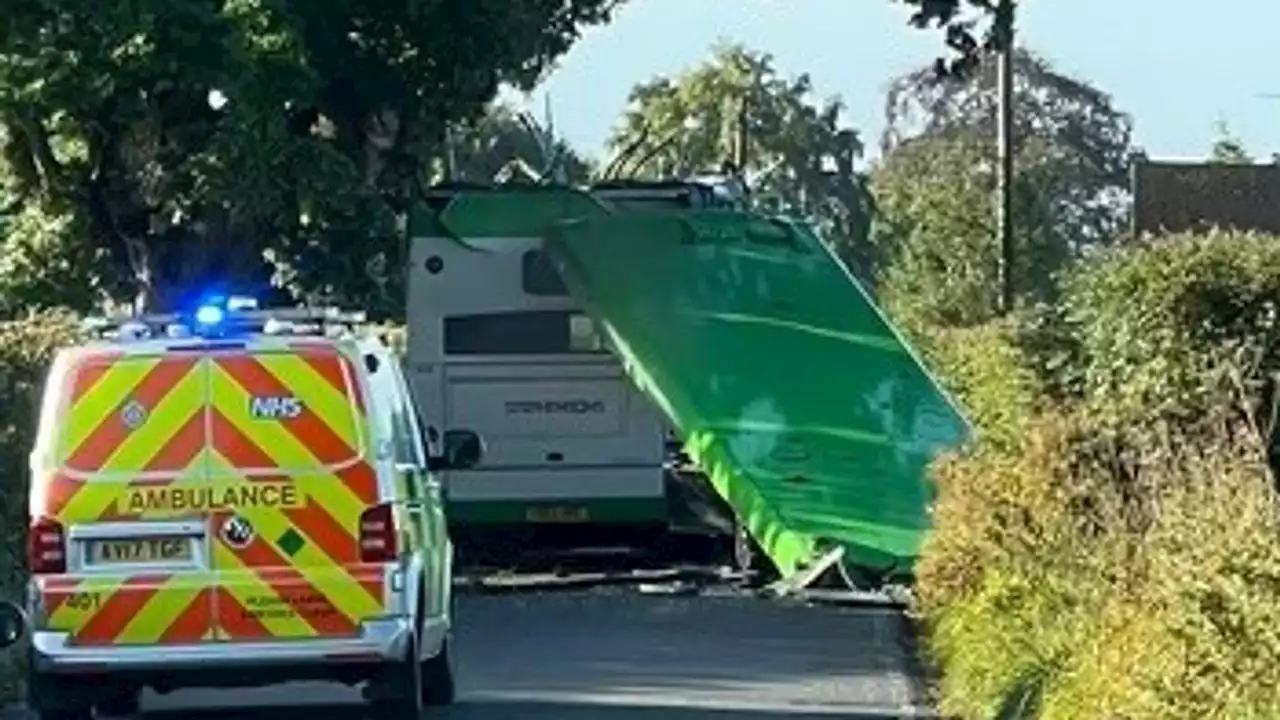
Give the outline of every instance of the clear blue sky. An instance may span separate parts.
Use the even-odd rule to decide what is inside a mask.
[[[633,84],[660,74],[673,74],[704,59],[719,38],[775,54],[779,68],[787,74],[810,72],[821,95],[840,95],[850,107],[845,119],[873,143],[881,128],[883,94],[889,80],[936,57],[942,49],[941,35],[906,27],[907,6],[887,0],[631,0],[610,26],[589,30],[532,98],[530,110],[542,108],[542,92],[551,91],[557,129],[581,152],[597,155]],[[1280,114],[1280,100],[1258,97],[1267,93],[1280,93],[1280,76],[1275,71],[1275,44],[1280,26],[1280,3],[1275,0],[1217,0],[1211,4],[1185,0],[1024,0],[1020,43],[1048,57],[1061,70],[1087,80],[1112,95],[1118,107],[1134,116],[1137,143],[1157,158],[1200,158],[1206,154],[1215,136],[1215,124],[1223,119],[1256,157],[1280,150],[1276,127]]]

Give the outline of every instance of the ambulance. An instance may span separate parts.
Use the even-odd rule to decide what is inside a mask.
[[[250,300],[216,297],[182,313],[96,322],[92,341],[58,352],[48,374],[30,466],[29,589],[25,611],[31,632],[29,700],[39,718],[68,720],[136,712],[142,690],[262,685],[295,680],[322,680],[362,686],[376,718],[417,718],[425,706],[453,702],[451,554],[438,472],[476,464],[483,450],[480,437],[464,429],[439,434],[419,415],[394,352],[366,330],[363,316],[331,309],[258,310]]]

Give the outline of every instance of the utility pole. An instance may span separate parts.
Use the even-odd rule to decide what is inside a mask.
[[[458,165],[455,141],[455,132],[453,123],[448,123],[445,128],[444,138],[445,150],[445,178],[447,182],[451,182],[455,180],[457,175]]]
[[[1002,0],[997,10],[997,22],[1007,19],[1007,32],[998,50],[998,139],[998,220],[1000,251],[999,273],[1000,295],[1000,313],[1007,313],[1014,308],[1014,236],[1012,192],[1014,173],[1014,43],[1015,34],[1013,22],[1015,0]]]
[[[736,190],[740,195],[740,201],[746,204],[752,190],[748,180],[749,151],[750,143],[749,122],[755,93],[760,92],[761,78],[759,69],[754,69],[739,99],[737,121],[735,125],[733,160]]]
[[[739,103],[738,114],[735,130],[735,144],[733,154],[733,160],[737,173],[741,177],[745,177],[748,152],[748,132],[747,128],[750,109],[749,90],[744,91]]]

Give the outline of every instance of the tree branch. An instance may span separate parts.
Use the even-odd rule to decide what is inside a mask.
[[[623,166],[647,141],[650,133],[650,129],[647,123],[640,128],[635,140],[622,149],[609,164],[602,174],[602,179],[607,180],[615,179],[616,173],[620,172]]]
[[[955,54],[950,60],[940,57],[935,60],[935,72],[942,77],[967,77],[979,67],[983,54],[998,52],[1011,44],[1018,0],[967,0],[967,4],[979,17],[962,18],[962,0],[892,0],[915,7],[907,22],[912,26],[921,29],[943,29],[945,45]],[[987,26],[983,32],[976,33],[975,28],[984,20]]]
[[[64,178],[64,168],[53,152],[48,132],[43,122],[32,113],[21,113],[14,118],[17,122],[17,130],[24,136],[30,155],[40,179],[41,189],[47,194],[53,194],[58,190]]]

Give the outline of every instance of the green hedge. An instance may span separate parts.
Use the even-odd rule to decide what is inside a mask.
[[[940,700],[944,714],[965,718],[1280,718],[1280,511],[1265,424],[1256,422],[1271,409],[1270,376],[1276,371],[1277,303],[1280,299],[1280,240],[1255,235],[1216,233],[1198,237],[1170,237],[1093,259],[1065,277],[1061,306],[1000,325],[933,333],[927,351],[980,425],[981,439],[962,453],[941,460],[934,469],[939,488],[936,524],[919,567],[918,590],[929,650],[941,673]]]
[[[37,420],[39,396],[47,367],[56,349],[74,340],[76,327],[71,315],[49,311],[18,321],[0,322],[0,539],[0,597],[12,600],[20,600],[25,582],[24,563],[27,514],[28,457]],[[0,653],[0,706],[20,693],[16,660],[12,653]]]
[[[1213,233],[1205,235],[1164,237],[1145,246],[1104,255],[1082,266],[1066,280],[1061,322],[1076,344],[1071,380],[1088,403],[1091,415],[1115,429],[1150,423],[1182,425],[1191,424],[1220,402],[1224,369],[1243,371],[1252,402],[1259,401],[1259,382],[1280,370],[1280,238],[1253,234]]]

